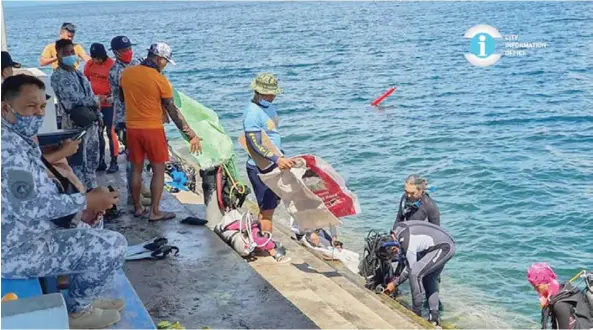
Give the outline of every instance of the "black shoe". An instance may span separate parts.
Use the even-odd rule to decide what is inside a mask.
[[[107,168],[107,166],[105,162],[103,160],[99,165],[97,169],[95,170],[98,172],[102,172],[106,170]]]
[[[435,311],[431,310],[429,314],[429,316],[428,320],[432,325],[441,327],[440,326],[440,318],[439,311]]]
[[[108,169],[105,171],[110,174],[115,173],[119,171],[119,167],[117,163],[118,162],[111,162]]]

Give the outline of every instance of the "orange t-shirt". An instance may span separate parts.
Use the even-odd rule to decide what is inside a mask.
[[[84,74],[90,82],[94,94],[98,96],[100,95],[107,96],[111,96],[111,89],[108,78],[110,70],[114,63],[114,60],[108,57],[103,63],[99,64],[92,61],[87,62],[84,68]],[[111,106],[113,104],[105,102],[100,105],[103,107]]]
[[[124,96],[126,127],[131,128],[162,128],[163,122],[163,116],[162,99],[173,98],[173,91],[168,79],[155,69],[142,65],[137,65],[125,69],[122,73],[120,82],[120,86],[123,90]]]

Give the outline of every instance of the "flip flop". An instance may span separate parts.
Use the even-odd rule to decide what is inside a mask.
[[[137,254],[143,253],[156,250],[162,246],[167,244],[168,240],[163,237],[157,237],[139,244],[129,246],[126,252],[125,256],[131,256]]]
[[[164,245],[153,251],[148,251],[141,253],[125,257],[125,260],[138,260],[149,259],[156,260],[165,259],[169,254],[173,254],[173,256],[177,256],[179,252],[179,248],[175,246]]]
[[[182,224],[196,225],[201,226],[207,224],[208,222],[207,220],[198,218],[196,217],[188,217],[182,220],[181,221]]]
[[[174,219],[176,216],[177,215],[173,212],[162,212],[163,216],[159,218],[155,219],[151,219],[149,216],[148,220],[149,222],[153,222],[169,220]]]
[[[148,216],[150,212],[150,209],[148,207],[144,207],[141,214],[137,214],[135,209],[133,212],[134,219],[135,218],[140,218]]]

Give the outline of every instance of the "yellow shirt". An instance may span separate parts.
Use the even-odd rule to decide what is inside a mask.
[[[53,58],[57,56],[57,52],[55,47],[55,43],[51,43],[46,46],[43,51],[41,55],[42,57],[47,58]],[[85,55],[87,55],[85,51],[81,45],[79,44],[75,44],[74,47],[75,54],[80,58]],[[58,61],[56,61],[50,64],[53,70],[55,70],[58,66]],[[78,60],[74,68],[78,69],[79,65],[79,64]]]

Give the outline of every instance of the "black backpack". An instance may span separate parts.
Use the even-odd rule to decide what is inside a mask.
[[[553,328],[557,324],[555,315],[553,313],[554,304],[561,302],[569,303],[572,307],[571,313],[571,317],[576,321],[572,329],[593,329],[593,304],[590,303],[584,291],[568,283],[567,282],[553,298],[551,298],[548,305],[542,309],[541,321],[542,325],[542,329],[547,329],[548,318],[551,317]]]

